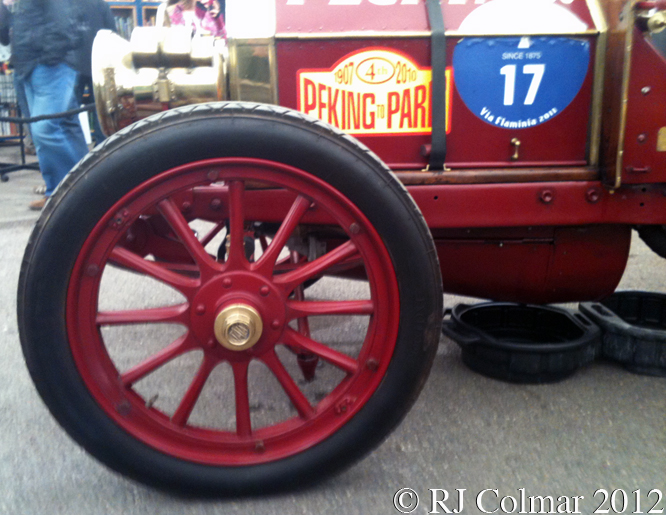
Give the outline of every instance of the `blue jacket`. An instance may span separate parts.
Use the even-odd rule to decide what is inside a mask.
[[[12,61],[16,73],[22,78],[28,77],[36,66],[40,64],[50,66],[65,63],[76,70],[78,62],[78,56],[83,35],[83,25],[77,7],[77,0],[19,0],[18,5],[13,17],[11,40],[12,44]]]
[[[96,35],[99,30],[106,29],[116,31],[115,19],[108,4],[105,0],[76,0],[77,10],[82,16],[81,26],[82,30],[82,40],[80,45],[78,62],[76,68],[81,75],[88,76],[92,76],[91,65],[91,55],[93,42]]]

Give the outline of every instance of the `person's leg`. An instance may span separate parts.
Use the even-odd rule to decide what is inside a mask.
[[[19,78],[18,74],[14,73],[13,76],[15,92],[16,92],[17,102],[20,110],[21,116],[25,118],[30,117],[30,114],[27,101],[23,79]],[[24,142],[25,146],[32,146],[32,141],[29,124],[23,124],[24,138]]]
[[[50,196],[60,182],[69,171],[88,151],[84,136],[77,115],[71,115],[67,117],[51,119],[32,123],[31,130],[39,161],[41,172],[47,185],[46,196]],[[25,90],[31,115],[33,117],[63,112],[78,107],[75,94],[77,72],[63,63],[55,66],[38,65],[25,81]]]

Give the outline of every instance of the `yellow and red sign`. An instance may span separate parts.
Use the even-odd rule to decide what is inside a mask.
[[[431,104],[432,84],[430,68],[420,68],[407,56],[389,49],[379,48],[369,48],[349,54],[330,69],[304,69],[298,71],[298,107],[300,111],[318,118],[352,135],[384,135],[431,134],[432,120]],[[446,69],[446,101],[446,133],[450,132],[451,125],[450,118],[452,68]]]

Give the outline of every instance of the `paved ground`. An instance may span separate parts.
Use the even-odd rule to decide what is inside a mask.
[[[446,505],[453,510],[459,499],[456,489],[464,489],[462,513],[482,513],[476,506],[475,496],[486,489],[497,490],[484,493],[480,503],[487,512],[496,509],[502,496],[520,498],[523,487],[527,496],[559,496],[560,513],[575,511],[575,496],[580,496],[578,511],[589,515],[603,500],[603,491],[623,489],[629,498],[624,514],[637,512],[633,491],[639,489],[643,513],[657,500],[657,493],[647,494],[654,488],[666,493],[666,379],[637,376],[609,364],[594,364],[559,384],[540,386],[519,386],[486,379],[464,368],[456,346],[443,337],[430,378],[419,401],[400,428],[376,451],[349,471],[313,489],[280,496],[214,501],[184,500],[140,486],[107,470],[75,445],[52,419],[31,384],[20,352],[15,312],[16,288],[20,260],[36,214],[27,211],[27,203],[36,196],[30,190],[41,181],[37,172],[21,171],[0,185],[0,285],[0,409],[0,514],[197,514],[220,513],[291,514],[398,514],[393,505],[394,494],[401,488],[412,488],[421,498],[415,513],[432,512],[429,489],[446,489],[454,499]],[[622,288],[666,290],[666,265],[636,240]],[[508,499],[496,513],[512,512]],[[617,512],[622,507],[620,491],[615,494]],[[460,300],[446,296],[449,307]],[[0,149],[0,159],[12,150]],[[665,499],[656,508],[666,508]],[[612,509],[608,501],[601,509]]]

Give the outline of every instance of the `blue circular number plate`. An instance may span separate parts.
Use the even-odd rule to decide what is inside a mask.
[[[479,118],[491,125],[508,129],[523,129],[542,124],[561,113],[577,95],[586,77],[590,59],[589,41],[563,37],[503,37],[499,38],[465,38],[456,45],[453,57],[454,78],[457,90],[468,108]]]

